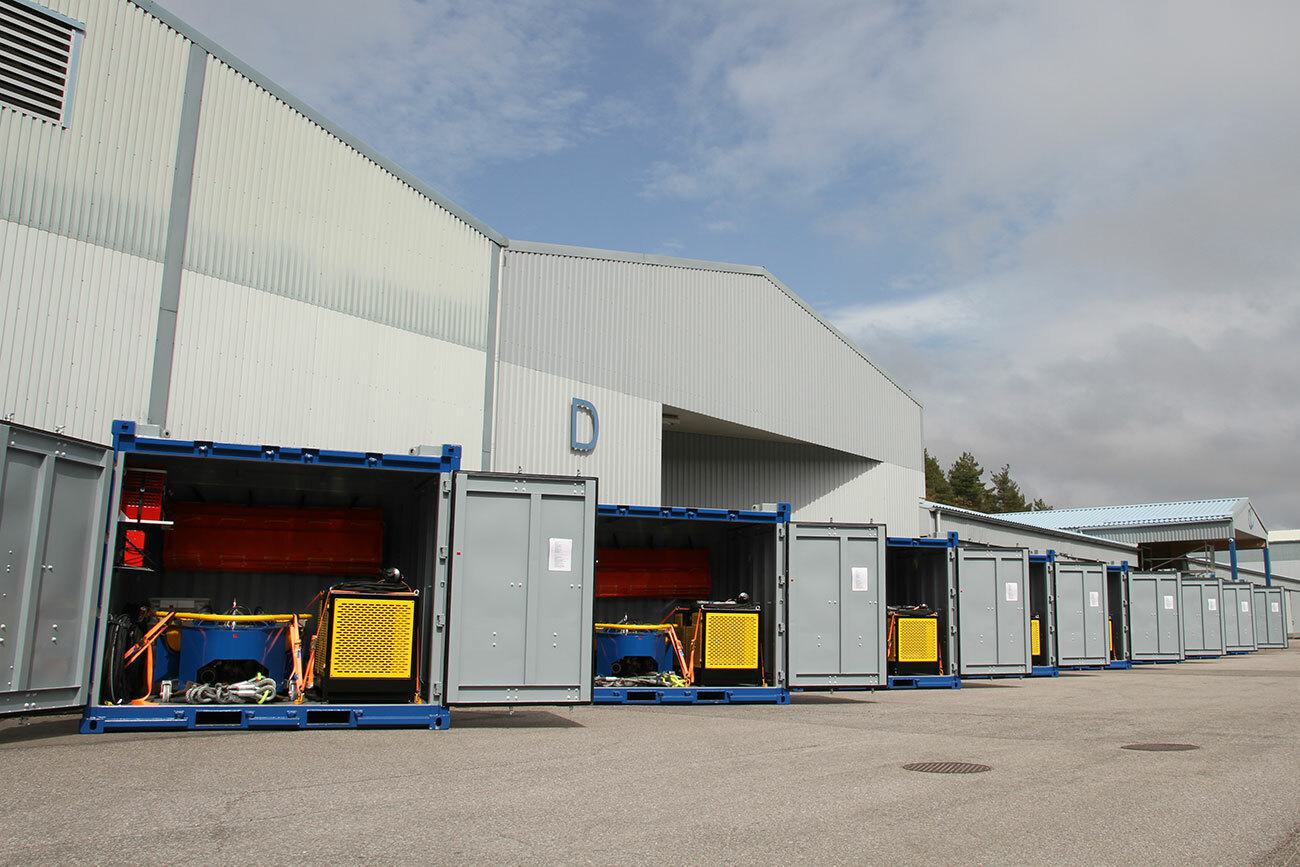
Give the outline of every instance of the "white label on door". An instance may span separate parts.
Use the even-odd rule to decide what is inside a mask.
[[[869,568],[864,566],[858,567],[851,567],[851,589],[855,592],[863,592],[869,590]]]
[[[1174,603],[1174,597],[1171,595],[1163,595],[1163,605],[1164,609],[1169,610],[1173,610],[1175,606]]]
[[[1217,611],[1217,600],[1214,598],[1207,598],[1207,607],[1209,611]]]
[[[1007,602],[1017,602],[1019,594],[1019,586],[1017,582],[1007,582],[1005,585],[1005,597]]]
[[[573,540],[566,538],[549,538],[549,545],[548,570],[555,572],[572,572],[572,552]]]
[[[1242,613],[1249,613],[1249,601],[1244,599],[1240,602]]]
[[[1274,600],[1271,604],[1271,613],[1280,613],[1280,603]]]
[[[1089,596],[1089,606],[1095,608],[1099,607],[1099,591],[1090,591]]]

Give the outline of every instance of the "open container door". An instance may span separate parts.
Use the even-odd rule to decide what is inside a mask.
[[[959,602],[958,611],[960,676],[997,675],[1028,675],[1032,667],[1029,606],[1027,602],[1029,563],[1027,551],[1015,549],[961,548],[957,549]]]
[[[1106,570],[1104,564],[1078,561],[1057,561],[1055,565],[1057,602],[1056,607],[1058,660],[1061,667],[1104,667],[1108,661],[1107,621],[1108,617]]]
[[[98,599],[98,581],[104,548],[106,509],[112,477],[110,448],[18,425],[0,423],[0,558],[4,566],[0,597],[0,715],[79,708],[87,704],[93,630]]]
[[[885,686],[887,682],[885,663],[885,526],[795,523],[790,525],[788,552],[789,594],[788,625],[789,686],[808,688]]]
[[[593,478],[461,472],[455,474],[448,621],[447,704],[571,704],[591,701],[594,565],[597,480]]]

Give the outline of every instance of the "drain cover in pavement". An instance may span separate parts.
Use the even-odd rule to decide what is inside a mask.
[[[952,774],[970,774],[991,771],[991,766],[979,764],[960,762],[921,762],[902,765],[905,770],[929,773]]]
[[[1145,751],[1187,751],[1199,749],[1197,745],[1177,743],[1139,743],[1125,745],[1121,748],[1128,750]]]

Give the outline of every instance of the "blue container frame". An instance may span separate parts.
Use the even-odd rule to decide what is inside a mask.
[[[961,677],[954,675],[899,675],[887,677],[888,689],[921,689],[936,688],[961,689]]]
[[[80,731],[85,734],[121,731],[296,729],[423,728],[442,731],[450,726],[450,713],[445,706],[430,704],[301,704],[279,703],[263,705],[230,704],[216,705],[162,704],[136,705],[96,705],[92,699],[83,713]],[[219,442],[140,436],[136,421],[116,420],[111,425],[113,451],[118,454],[313,465],[330,468],[396,470],[435,474],[452,473],[460,468],[462,446],[444,443],[439,455],[407,455]]]
[[[593,704],[644,705],[696,704],[791,704],[790,690],[780,687],[593,687]]]
[[[776,511],[747,510],[662,506],[640,506],[621,504],[597,504],[597,517],[610,517],[723,522],[788,524],[791,518],[792,506],[788,503],[778,503]]]

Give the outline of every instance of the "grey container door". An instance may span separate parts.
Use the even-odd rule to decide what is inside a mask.
[[[1159,651],[1162,656],[1180,659],[1184,656],[1183,641],[1181,595],[1181,579],[1176,575],[1160,576],[1159,585],[1160,606],[1157,611],[1159,622]]]
[[[446,693],[447,704],[560,704],[586,702],[591,700],[596,479],[461,472],[455,475],[452,516]]]
[[[887,682],[884,661],[885,611],[884,597],[885,529],[882,525],[840,525],[796,523],[790,526],[788,549],[789,598],[787,634],[789,685],[794,687],[883,685]]]
[[[1204,617],[1202,613],[1202,588],[1199,582],[1186,582],[1181,587],[1182,599],[1184,640],[1186,653],[1201,653],[1206,650]]]
[[[959,548],[957,554],[959,675],[1000,674],[1029,674],[1032,664],[1029,630],[1028,579],[1028,553],[1024,550]]]
[[[72,708],[86,705],[100,573],[103,558],[112,463],[110,448],[14,425],[0,424],[0,631],[0,714]]]
[[[1057,596],[1056,612],[1057,624],[1058,659],[1060,665],[1105,665],[1108,658],[1107,628],[1108,624],[1105,564],[1061,562],[1055,564]]]
[[[1253,626],[1256,642],[1256,646],[1264,648],[1272,646],[1269,640],[1267,619],[1266,614],[1268,608],[1264,590],[1259,588],[1251,588],[1251,605],[1253,612]]]
[[[1281,588],[1255,589],[1256,623],[1256,634],[1258,646],[1270,648],[1285,648],[1288,643],[1285,620],[1284,601]]]
[[[1241,630],[1238,616],[1237,593],[1236,588],[1225,585],[1222,589],[1220,603],[1223,627],[1223,641],[1225,650],[1236,650],[1241,648],[1242,643]]]
[[[1222,587],[1218,581],[1214,580],[1203,585],[1201,604],[1201,610],[1203,626],[1203,643],[1206,650],[1220,655],[1224,650],[1225,641]]]

